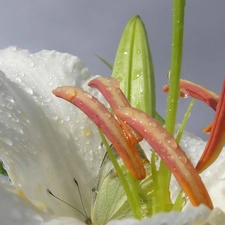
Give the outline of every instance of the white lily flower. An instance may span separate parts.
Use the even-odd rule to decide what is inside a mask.
[[[90,91],[86,84],[92,77],[89,71],[77,57],[68,54],[45,50],[34,54],[28,51],[13,46],[0,51],[0,90],[0,157],[3,161],[11,182],[7,182],[4,178],[0,178],[0,221],[4,224],[84,224],[85,218],[75,210],[49,195],[46,189],[50,189],[53,193],[78,209],[82,211],[82,206],[76,185],[73,180],[74,177],[79,183],[85,208],[90,216],[92,190],[96,179],[100,163],[105,153],[95,126],[80,110],[68,103],[52,95],[52,90],[59,86],[66,85],[76,85]],[[211,211],[203,206],[196,208],[190,208],[181,213],[174,212],[155,215],[153,218],[140,221],[129,219],[122,221],[112,221],[108,224],[170,224],[170,220],[175,224],[197,224],[192,221],[197,221],[202,224],[209,220],[217,220],[217,224],[225,220],[225,216],[218,208]],[[219,159],[207,170],[203,174],[203,180],[215,206],[225,211],[225,189],[224,185],[225,175],[225,155],[223,150]],[[204,147],[205,143],[187,134],[181,144],[186,150],[195,163]],[[100,93],[97,98],[101,98]]]

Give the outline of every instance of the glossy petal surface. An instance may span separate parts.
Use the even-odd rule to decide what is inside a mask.
[[[20,190],[33,202],[48,206],[53,212],[60,216],[76,216],[74,210],[64,204],[59,202],[48,194],[46,190],[48,188],[55,194],[71,204],[81,208],[80,199],[73,178],[77,179],[85,193],[84,200],[87,211],[90,212],[91,192],[95,179],[101,158],[104,154],[104,150],[99,147],[101,142],[99,137],[96,133],[95,125],[81,112],[66,102],[64,102],[52,95],[52,89],[61,84],[72,84],[80,86],[84,82],[91,77],[90,73],[80,60],[76,57],[66,54],[60,53],[53,51],[44,51],[34,54],[26,50],[17,49],[16,47],[12,47],[0,51],[0,70],[4,71],[0,73],[0,157],[4,161],[6,168],[13,183]]]
[[[42,212],[33,207],[30,202],[26,199],[16,194],[17,190],[16,188],[10,185],[5,183],[0,176],[0,223],[6,225],[26,225],[24,224],[31,225],[65,225],[63,224],[72,225],[74,224],[79,225],[84,225],[84,223],[74,218],[66,217],[58,217],[48,214]]]

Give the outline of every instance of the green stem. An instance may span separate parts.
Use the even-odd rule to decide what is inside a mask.
[[[183,196],[184,193],[183,190],[181,190],[178,195],[174,203],[172,210],[174,211],[178,211],[180,212],[185,204],[185,198]]]
[[[179,86],[181,69],[182,63],[183,38],[184,20],[184,18],[185,0],[173,0],[173,13],[172,34],[172,49],[171,56],[170,77],[170,86],[168,96],[168,100],[166,116],[166,121],[165,126],[169,133],[170,132],[173,136],[174,134],[177,111],[178,101],[180,90]]]
[[[181,139],[183,132],[185,128],[190,115],[195,101],[195,99],[192,99],[187,110],[185,114],[181,125],[178,132],[176,139],[177,143],[179,143]]]
[[[185,128],[190,115],[195,101],[195,99],[192,99],[187,110],[185,114],[181,125],[176,138],[177,143],[180,143],[181,138],[183,134],[183,132]],[[172,210],[177,211],[181,211],[185,203],[185,198],[183,196],[184,193],[183,190],[181,190],[176,199],[173,206]]]
[[[183,37],[184,22],[185,0],[173,0],[172,33],[172,48],[171,55],[170,78],[170,86],[168,96],[168,101],[166,115],[165,127],[170,134],[174,135],[176,120],[178,101],[180,90],[179,85],[181,69],[182,61]],[[161,161],[159,170],[160,184],[162,192],[162,199],[166,199],[168,198],[166,189],[168,191],[170,184],[171,173],[165,164]],[[167,207],[165,204],[165,210]]]

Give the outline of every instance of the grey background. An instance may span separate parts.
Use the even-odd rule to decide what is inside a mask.
[[[100,1],[93,0],[89,1],[85,0],[39,0],[33,1],[29,0],[7,1],[2,0],[0,10],[0,48],[4,48],[10,45],[16,45],[34,52],[44,49],[55,50],[62,52],[67,52],[80,57],[93,74],[99,74],[105,76],[110,75],[110,70],[93,54],[97,53],[113,64],[115,54],[123,29],[130,17],[136,14],[140,15],[144,22],[148,33],[154,64],[156,77],[157,99],[157,109],[164,117],[166,104],[166,94],[161,92],[163,85],[167,83],[167,74],[170,63],[172,0],[150,0],[146,1],[130,0],[116,0]],[[219,93],[221,90],[221,84],[224,78],[225,70],[225,15],[224,11],[225,7],[225,0],[219,0],[215,1],[209,0],[187,0],[186,7],[183,63],[182,74],[182,78],[188,79],[201,84]],[[208,135],[204,135],[200,132],[206,125],[212,121],[214,115],[213,111],[202,103],[196,101],[187,129],[206,139]],[[186,109],[188,100],[180,100],[178,121],[181,121],[182,116]]]

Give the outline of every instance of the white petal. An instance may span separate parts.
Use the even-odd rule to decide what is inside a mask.
[[[215,225],[224,224],[225,218],[225,214],[221,211],[219,209],[215,209],[211,211],[207,208],[204,205],[199,206],[201,207],[188,209],[187,211],[181,213],[177,212],[165,213],[160,213],[156,215],[149,219],[145,219],[141,221],[136,220],[132,219],[127,219],[123,221],[112,221],[106,224],[109,225],[150,225],[148,224],[155,225],[172,225],[170,224],[177,225],[204,225],[208,224]]]
[[[71,105],[53,96],[51,92],[55,87],[62,85],[74,85],[87,87],[81,83],[91,77],[89,72],[79,59],[68,54],[64,54],[53,51],[43,51],[35,54],[11,46],[10,48],[0,51],[0,68],[6,75],[0,73],[0,155],[4,162],[12,180],[17,187],[22,190],[27,197],[33,200],[46,204],[52,211],[58,215],[67,215],[78,216],[76,212],[47,194],[46,189],[48,188],[58,196],[81,209],[80,200],[78,196],[76,187],[73,181],[74,176],[78,181],[81,187],[86,208],[90,211],[91,190],[95,178],[98,165],[101,160],[101,155],[105,154],[100,147],[100,140],[96,135],[96,128],[81,112]],[[203,174],[203,178],[213,200],[215,206],[220,206],[224,211],[224,185],[225,173],[222,173],[225,163],[225,154],[223,153],[219,160]],[[171,222],[177,220],[179,225],[180,216],[185,215],[183,220],[190,217],[183,213],[179,214],[170,213],[162,216],[167,220]],[[44,224],[60,224],[65,218],[53,218]],[[150,222],[147,220],[139,221],[130,220],[132,225],[135,223],[146,224]],[[199,158],[199,146],[197,151],[192,149],[195,160]],[[207,216],[209,213],[206,208],[201,208],[201,215]],[[199,211],[195,209],[194,211],[188,211],[192,217]],[[154,222],[161,215],[157,215],[149,220]],[[214,214],[221,216],[220,212],[216,210]],[[127,224],[127,222],[120,221],[119,223]],[[193,140],[189,140],[193,147]],[[73,224],[73,218],[66,218],[71,220]],[[155,224],[160,224],[158,220]],[[117,223],[113,221],[112,224]]]
[[[4,183],[3,182],[1,177],[0,180],[0,224],[9,225],[26,225],[24,224],[31,225],[65,225],[63,224],[72,225],[84,225],[84,223],[74,218],[61,217],[56,217],[50,216],[40,211],[39,211],[34,207],[33,207],[29,201],[17,195],[16,192],[18,190],[11,185]]]
[[[201,175],[204,183],[205,184],[214,205],[214,207],[218,207],[224,211],[225,212],[225,165],[225,148],[223,148],[223,150],[220,155],[218,159]]]
[[[23,191],[28,198],[45,204],[51,208],[55,214],[63,216],[76,215],[76,211],[50,196],[46,190],[48,188],[60,198],[82,210],[81,203],[76,186],[73,181],[73,177],[77,179],[81,187],[86,209],[90,212],[91,189],[92,189],[101,158],[104,152],[100,147],[101,140],[96,133],[96,128],[85,115],[73,106],[63,100],[53,96],[51,91],[58,86],[63,85],[81,85],[90,75],[89,71],[77,57],[52,51],[43,51],[35,54],[16,48],[13,47],[0,51],[0,68],[6,75],[0,73],[0,144],[0,155],[4,162],[9,173],[11,179],[16,186]]]
[[[225,147],[224,147],[220,155],[216,161],[207,169],[201,174],[202,179],[212,200],[214,207],[218,207],[219,208],[225,212],[225,178]],[[184,132],[183,137],[180,144],[190,158],[193,164],[196,165],[205,147],[206,143],[200,138],[190,133],[186,132]],[[179,189],[175,185],[174,188],[178,191]],[[172,193],[174,190],[173,188]],[[190,206],[190,203],[189,205],[186,206]]]
[[[15,194],[16,189],[9,185],[0,183],[0,218],[1,223],[12,225],[22,225],[26,224],[33,225],[65,225],[63,224],[72,225],[84,225],[84,223],[73,218],[65,217],[53,217],[36,210],[29,202]],[[155,225],[170,225],[172,220],[173,225],[190,225],[196,224],[200,225],[206,224],[206,221],[211,224],[224,224],[225,216],[220,210],[216,209],[212,212],[203,206],[199,206],[201,207],[188,209],[184,212],[180,213],[175,212],[169,213],[161,213],[156,215],[149,219],[145,219],[141,221],[138,221],[133,219],[129,219],[118,221],[112,221],[107,224],[112,225],[135,225],[133,224],[142,225],[148,224]]]

